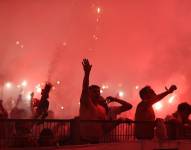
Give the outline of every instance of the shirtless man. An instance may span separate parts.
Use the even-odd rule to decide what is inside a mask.
[[[90,73],[92,66],[89,62],[88,59],[84,59],[82,63],[84,71],[84,75],[82,91],[80,101],[80,117],[79,115],[80,120],[94,120],[94,122],[87,122],[81,121],[80,129],[81,135],[81,140],[87,143],[98,143],[100,138],[103,134],[103,129],[101,123],[95,122],[95,120],[105,120],[106,118],[106,113],[105,108],[101,105],[99,103],[103,98],[100,93],[100,87],[96,85],[93,85],[89,86],[89,79]]]
[[[139,93],[142,100],[138,105],[136,110],[135,117],[135,121],[137,122],[135,125],[135,137],[138,139],[152,139],[154,136],[155,118],[155,114],[152,105],[156,103],[162,99],[166,96],[171,93],[174,93],[172,92],[178,88],[174,85],[173,85],[168,89],[166,89],[166,91],[157,95],[153,89],[149,86],[145,86],[144,88],[140,90],[140,93]]]

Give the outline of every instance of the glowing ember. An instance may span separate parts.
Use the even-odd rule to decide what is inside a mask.
[[[16,45],[19,45],[21,43],[18,41],[16,41]]]
[[[55,82],[58,84],[60,84],[60,81]]]

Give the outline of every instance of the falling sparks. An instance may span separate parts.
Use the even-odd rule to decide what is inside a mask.
[[[153,105],[154,109],[158,111],[163,107],[162,103],[161,102],[157,102],[157,103]]]

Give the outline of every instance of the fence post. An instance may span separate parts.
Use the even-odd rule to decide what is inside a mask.
[[[75,117],[72,121],[71,119],[71,143],[75,145],[80,144],[80,121],[79,117]]]

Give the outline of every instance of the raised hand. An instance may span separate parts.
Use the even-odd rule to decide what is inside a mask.
[[[171,87],[167,90],[171,93],[177,89],[176,85],[171,85]]]
[[[90,73],[92,65],[91,66],[88,59],[83,59],[82,63],[84,71],[86,72],[84,73]]]

